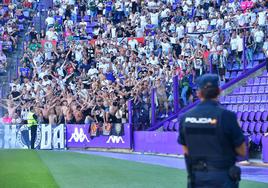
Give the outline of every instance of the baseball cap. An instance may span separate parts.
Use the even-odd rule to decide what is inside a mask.
[[[218,75],[214,74],[205,74],[203,75],[197,79],[197,85],[199,89],[214,88],[219,88],[219,79]]]

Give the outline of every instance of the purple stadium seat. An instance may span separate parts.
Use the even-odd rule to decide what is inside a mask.
[[[268,95],[265,94],[261,95],[261,103],[267,103],[267,96]]]
[[[226,71],[225,76],[225,78],[229,80],[231,75],[230,72]]]
[[[219,100],[221,104],[225,104],[225,96],[220,96],[220,99]]]
[[[256,122],[250,122],[248,130],[249,133],[254,133]]]
[[[261,118],[262,112],[258,111],[257,113],[256,111],[255,118],[255,119],[257,122],[261,120]]]
[[[240,111],[238,111],[237,114],[237,120],[240,121],[243,113]]]
[[[256,112],[260,111],[260,105],[258,104],[254,104],[255,108],[254,107],[254,112]]]
[[[236,88],[233,90],[233,94],[240,94],[240,87]]]
[[[268,94],[268,86],[266,86],[264,92],[264,93]]]
[[[267,121],[268,113],[267,111],[265,111],[262,113],[261,120],[263,121]],[[267,110],[267,109],[266,108],[266,110]]]
[[[242,127],[242,131],[245,133],[247,133],[249,125],[249,122],[246,121],[246,123],[245,121]]]
[[[238,111],[243,112],[243,105],[238,105]]]
[[[246,87],[245,95],[246,94],[250,94],[252,92],[252,88],[253,87],[250,86]]]
[[[230,76],[231,79],[233,79],[237,77],[237,72],[235,71],[233,71]]]
[[[249,112],[253,111],[257,111],[255,109],[255,105],[253,104],[249,104],[248,106],[248,110]]]
[[[267,83],[267,78],[263,77],[262,77],[260,81],[260,85],[266,85]]]
[[[238,120],[239,127],[242,128],[244,123],[245,122],[239,121]]]
[[[223,104],[224,102],[225,97],[224,96],[220,96],[219,99],[220,103]]]
[[[254,77],[254,85],[260,85],[260,78],[256,77],[255,79]]]
[[[244,112],[243,112],[241,120],[245,122],[246,121],[247,121],[249,114],[250,113],[246,111]]]
[[[179,131],[179,122],[176,122],[174,126],[174,129],[175,131]]]
[[[261,101],[261,95],[256,95],[255,102],[256,103],[260,103]]]
[[[266,122],[262,124],[261,132],[263,133],[267,133],[268,129],[268,122]]]
[[[265,86],[259,86],[258,91],[259,94],[265,93]]]
[[[236,96],[231,96],[230,99],[230,104],[236,104],[237,103],[237,99]]]
[[[259,111],[263,112],[266,111],[266,108],[264,104],[261,104],[259,105],[260,107]]]
[[[248,112],[249,110],[249,105],[248,104],[244,104],[243,107],[243,112]]]
[[[257,144],[255,145],[260,145],[262,137],[262,135],[260,134],[253,134],[251,137],[253,143]]]
[[[255,79],[251,78],[247,81],[247,85],[254,85],[254,80]]]
[[[258,92],[258,87],[260,86],[253,86],[252,88],[252,92],[253,94],[257,94]]]
[[[255,95],[251,95],[250,98],[250,103],[255,103],[256,99]]]
[[[260,122],[258,122],[255,127],[255,131],[256,133],[260,133],[261,131],[262,123]]]
[[[235,112],[239,111],[238,110],[238,105],[234,104],[232,107],[232,111]]]
[[[245,94],[246,92],[246,88],[244,87],[240,87],[240,94]]]
[[[237,96],[237,103],[239,104],[243,103],[243,97],[241,96]]]
[[[165,122],[163,126],[163,130],[166,131],[167,131],[169,124],[169,122]]]
[[[232,111],[232,105],[228,105],[227,104],[226,109]]]
[[[249,96],[247,95],[246,94],[243,98],[243,102],[245,103],[249,103]]]
[[[248,120],[252,122],[253,121],[254,121],[255,114],[256,113],[251,111],[249,114],[248,119]]]
[[[173,131],[175,122],[171,121],[169,124],[168,129],[166,130],[170,131]]]
[[[229,96],[225,96],[225,99],[224,104],[230,104],[231,97]]]
[[[238,76],[242,75],[243,72],[242,71],[238,71],[237,76],[238,78]]]

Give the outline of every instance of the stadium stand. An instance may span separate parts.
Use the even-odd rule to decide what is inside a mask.
[[[11,94],[4,104],[8,109],[10,118],[19,117],[25,120],[28,108],[33,105],[39,109],[39,123],[73,123],[96,122],[102,123],[111,122],[126,122],[127,116],[127,101],[133,98],[134,108],[133,123],[143,122],[144,126],[136,129],[145,129],[149,126],[151,105],[150,97],[152,88],[156,87],[157,117],[162,119],[170,115],[174,98],[172,88],[173,76],[179,75],[179,93],[181,106],[186,106],[195,100],[195,81],[198,76],[207,72],[218,73],[223,83],[227,82],[237,77],[247,70],[256,66],[267,58],[267,2],[257,1],[180,1],[176,0],[158,1],[149,0],[145,1],[134,0],[130,1],[64,1],[56,0],[52,9],[48,7],[45,27],[39,31],[33,25],[27,28],[24,51],[18,70],[19,78],[11,83]],[[265,93],[266,85],[254,85],[243,88],[246,95],[226,98],[225,103],[230,99],[227,108],[235,109],[239,107],[234,101],[246,102],[255,91],[258,86],[258,91]],[[169,123],[166,130],[173,130],[178,128],[178,123]],[[31,8],[38,6],[25,1],[23,5]],[[265,83],[264,76],[259,82]],[[11,110],[18,105],[15,113]]]
[[[135,130],[145,130],[156,125],[161,125],[164,132],[173,132],[179,130],[178,115],[190,106],[197,103],[195,93],[196,88],[195,81],[200,75],[209,72],[218,74],[223,85],[231,83],[267,61],[268,55],[268,29],[267,2],[259,0],[250,1],[226,0],[220,1],[202,0],[198,1],[186,0],[100,0],[94,1],[79,0],[29,1],[25,0],[20,3],[8,3],[0,6],[0,75],[8,71],[9,60],[20,42],[19,34],[23,34],[23,49],[18,64],[16,73],[9,73],[10,94],[4,99],[6,88],[0,85],[1,97],[0,105],[6,109],[6,113],[1,119],[1,123],[8,124],[27,124],[27,118],[30,107],[34,106],[37,111],[39,124],[97,124],[101,126],[111,123],[125,123],[132,120]],[[266,154],[264,146],[267,142],[268,123],[268,73],[264,71],[256,77],[247,75],[247,80],[244,85],[239,84],[231,93],[221,97],[220,102],[228,109],[236,112],[242,129],[249,142],[250,156],[253,152]],[[132,101],[133,117],[128,117],[128,101]],[[263,161],[267,163],[267,158],[263,157]]]

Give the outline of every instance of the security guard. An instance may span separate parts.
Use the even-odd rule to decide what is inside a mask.
[[[34,149],[34,145],[36,137],[37,131],[37,117],[34,113],[34,109],[32,105],[30,108],[30,112],[28,112],[27,117],[27,124],[28,126],[31,130],[31,149]]]
[[[188,175],[188,188],[238,188],[241,174],[240,168],[235,165],[237,155],[244,156],[246,155],[246,147],[243,134],[238,124],[236,116],[234,113],[223,108],[219,104],[217,100],[220,93],[219,82],[218,76],[213,74],[207,74],[200,77],[197,81],[198,89],[197,94],[201,101],[202,102],[192,110],[185,114],[180,120],[180,125],[178,142],[183,146],[183,148]]]

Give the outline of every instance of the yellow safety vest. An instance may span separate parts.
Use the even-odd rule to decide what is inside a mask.
[[[27,116],[27,123],[28,127],[30,127],[34,125],[37,125],[37,121],[35,120],[33,116],[35,114],[33,112],[29,112]]]

